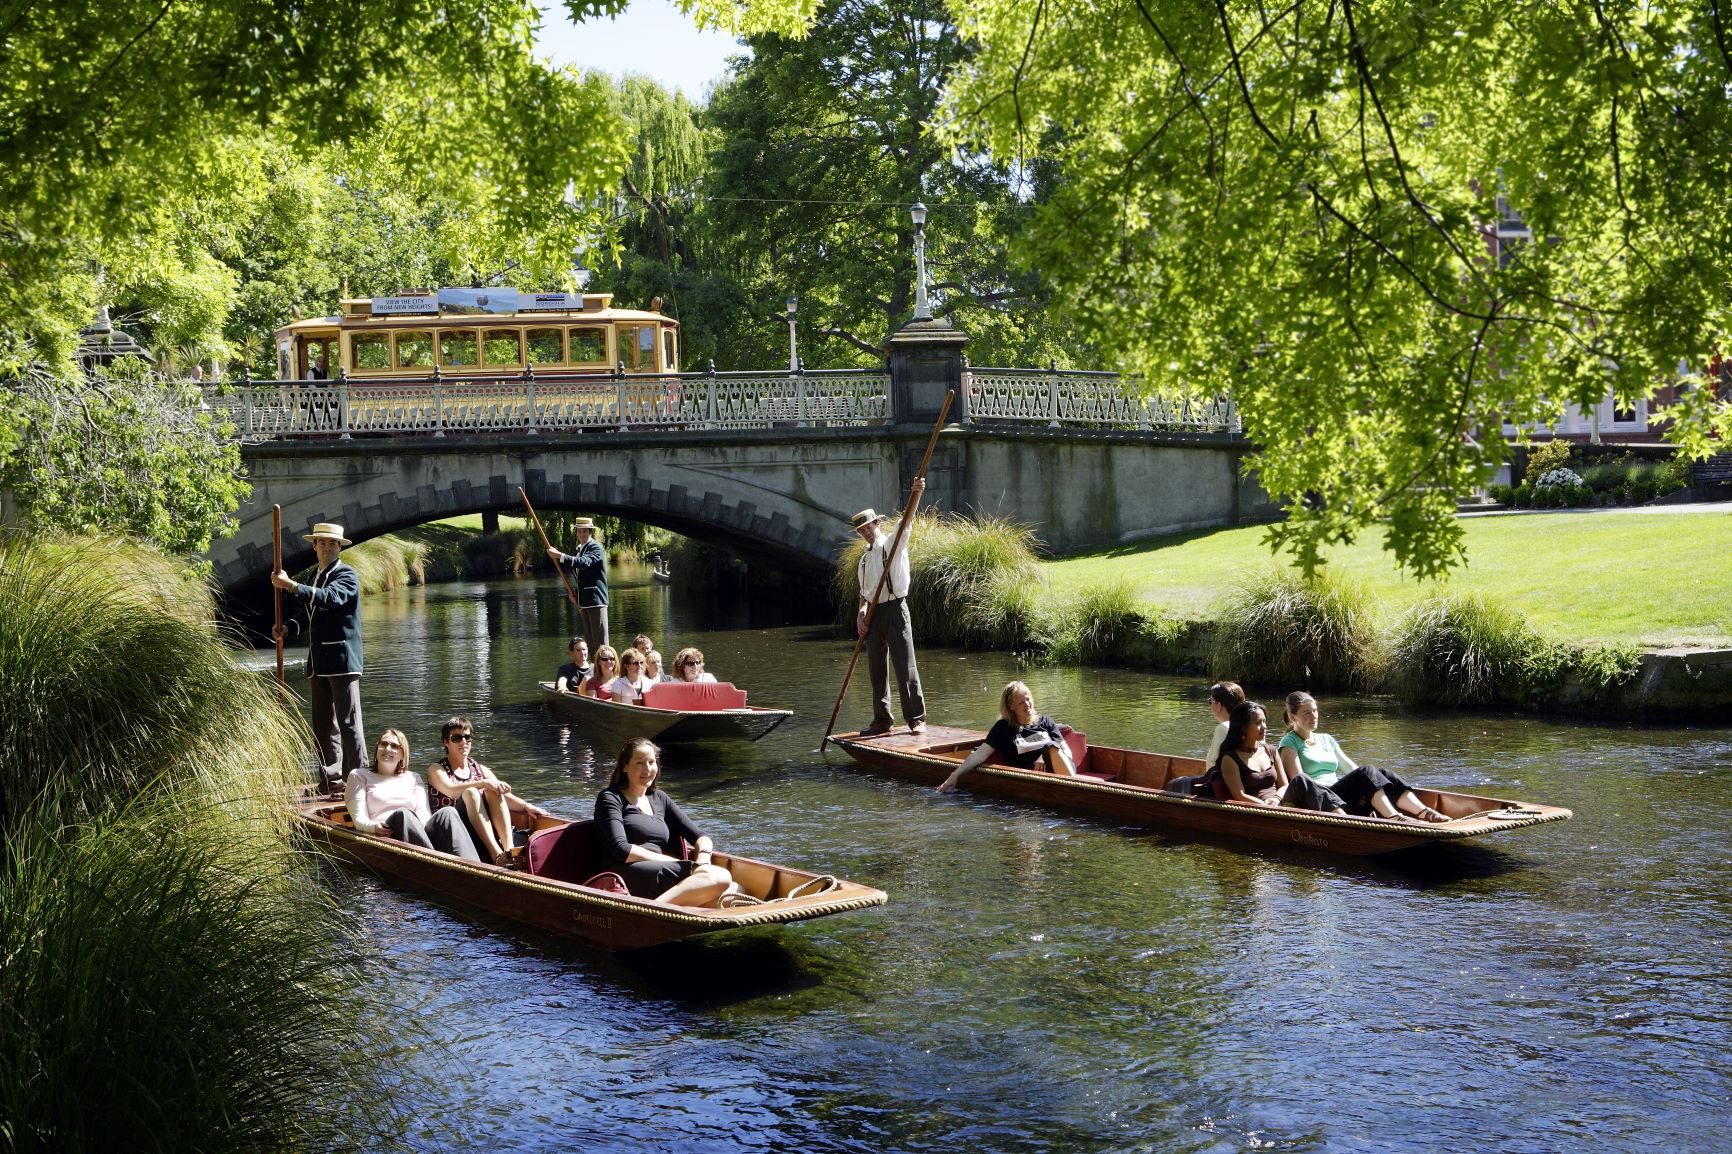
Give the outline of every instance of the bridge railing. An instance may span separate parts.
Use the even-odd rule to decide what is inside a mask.
[[[1242,433],[1241,418],[1231,398],[1223,394],[1211,398],[1175,400],[1158,394],[1145,396],[1136,379],[1109,372],[998,367],[969,367],[964,374],[969,416],[974,422],[1012,422],[1053,426],[1084,425],[1167,431]]]
[[[251,381],[205,388],[206,406],[229,417],[240,440],[251,442],[292,438],[390,434],[447,435],[508,432],[535,433],[632,428],[748,428],[786,425],[839,426],[882,424],[891,420],[888,371],[803,370],[796,373],[709,372],[662,375],[614,375],[577,378],[539,377],[529,374],[480,378],[433,377],[382,381]]]

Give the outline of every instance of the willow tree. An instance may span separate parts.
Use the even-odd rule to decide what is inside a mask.
[[[1239,400],[1264,485],[1291,509],[1272,537],[1312,570],[1328,549],[1387,519],[1389,548],[1409,572],[1435,576],[1464,557],[1453,504],[1504,458],[1503,423],[1554,419],[1565,405],[1641,396],[1726,347],[1732,146],[1732,34],[1723,3],[1293,0],[1283,4],[1131,0],[1092,5],[955,0],[960,23],[977,48],[952,85],[942,117],[950,140],[1028,165],[1056,164],[1063,176],[1023,237],[1022,259],[1060,281],[1069,308],[1118,360],[1176,388],[1230,389]],[[1713,427],[1732,434],[1732,417],[1700,387],[1674,408],[1677,439],[1702,452]],[[1493,241],[1500,196],[1521,213],[1535,240],[1512,250]]]

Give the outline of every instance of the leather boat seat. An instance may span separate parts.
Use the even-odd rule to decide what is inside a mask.
[[[728,682],[704,683],[666,682],[652,686],[645,694],[644,704],[649,707],[681,711],[704,712],[745,708],[747,703],[747,693]]]
[[[533,876],[578,884],[610,868],[603,857],[593,821],[580,821],[537,831],[529,836],[526,849],[527,871]]]

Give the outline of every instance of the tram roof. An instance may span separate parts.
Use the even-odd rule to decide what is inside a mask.
[[[600,307],[562,310],[523,310],[511,313],[468,314],[464,313],[410,313],[375,316],[370,312],[371,298],[345,298],[340,302],[345,310],[342,314],[300,319],[279,327],[274,332],[276,338],[338,329],[355,330],[398,328],[409,326],[519,327],[543,322],[562,324],[589,322],[607,323],[625,321],[644,321],[678,327],[679,321],[660,312],[611,307],[612,294],[587,294],[587,300],[603,301]]]

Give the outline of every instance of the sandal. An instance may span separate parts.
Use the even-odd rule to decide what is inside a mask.
[[[1428,806],[1424,806],[1412,816],[1427,823],[1446,823],[1453,820],[1440,811]]]

